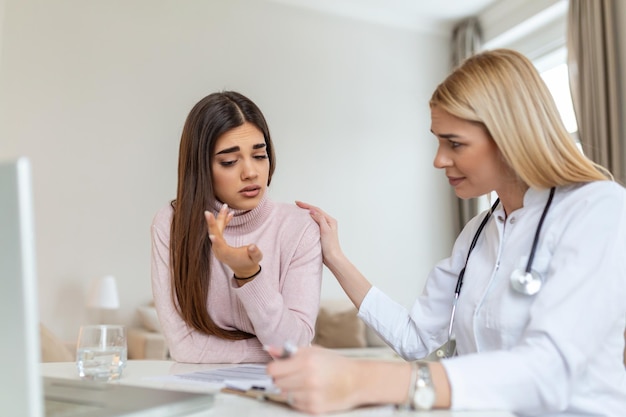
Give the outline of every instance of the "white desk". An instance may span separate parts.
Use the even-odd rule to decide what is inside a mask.
[[[177,390],[199,392],[212,392],[216,394],[214,406],[204,412],[196,413],[188,417],[284,417],[307,416],[283,405],[219,392],[219,387],[194,383],[174,382],[170,379],[161,380],[155,377],[192,372],[227,366],[212,364],[183,364],[170,361],[138,360],[129,360],[119,382],[114,383]],[[497,411],[465,412],[441,410],[426,412],[399,411],[392,406],[379,406],[362,408],[343,413],[331,413],[331,417],[379,417],[396,416],[443,417],[514,417],[512,413]],[[76,364],[72,362],[60,362],[56,363],[41,363],[41,371],[43,376],[72,379],[78,379]]]

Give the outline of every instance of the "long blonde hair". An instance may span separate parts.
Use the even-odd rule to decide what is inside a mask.
[[[480,53],[467,59],[438,86],[431,97],[430,105],[462,119],[482,124],[496,143],[506,162],[526,185],[535,188],[547,188],[569,184],[612,179],[608,170],[584,156],[564,126],[550,92],[532,62],[516,51],[505,49],[498,49]]]

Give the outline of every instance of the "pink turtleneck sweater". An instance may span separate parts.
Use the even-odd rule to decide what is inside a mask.
[[[190,328],[182,319],[172,302],[170,264],[170,228],[173,211],[169,203],[155,215],[152,225],[152,289],[157,312],[171,356],[175,361],[194,363],[222,363],[267,362],[271,357],[262,349],[263,345],[279,346],[288,341],[300,346],[309,344],[313,338],[315,321],[318,314],[322,273],[322,258],[319,229],[308,213],[294,205],[274,202],[265,197],[255,209],[245,212],[237,212],[225,230],[224,236],[229,245],[237,247],[255,243],[263,253],[261,273],[253,280],[240,287],[234,282],[232,270],[212,255],[212,273],[207,308],[212,318],[219,327],[232,330],[237,329],[256,335],[255,338],[237,341],[226,340],[215,336],[208,336]],[[218,207],[210,208],[217,215]]]

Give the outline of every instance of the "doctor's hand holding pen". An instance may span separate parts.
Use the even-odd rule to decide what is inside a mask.
[[[409,387],[414,377],[411,364],[403,361],[376,361],[368,359],[351,359],[333,351],[316,346],[298,348],[297,352],[286,358],[281,359],[283,348],[268,348],[268,353],[277,359],[267,365],[267,372],[271,376],[287,402],[294,408],[309,413],[318,414],[354,408],[361,405],[394,404],[410,407],[412,401]],[[437,390],[437,396],[433,405],[437,407],[449,407],[449,399],[446,395],[447,390],[443,387]],[[446,375],[439,363],[433,363],[430,368],[433,378]]]

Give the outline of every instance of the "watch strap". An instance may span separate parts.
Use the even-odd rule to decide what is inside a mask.
[[[418,366],[416,362],[410,362],[411,368],[410,380],[408,390],[407,399],[404,404],[400,404],[398,408],[405,410],[409,410],[413,408],[413,400],[415,392],[418,372]]]
[[[411,398],[412,402],[411,404],[413,409],[418,410],[431,410],[434,404],[435,398],[435,394],[434,387],[428,362],[424,361],[414,362],[416,376],[414,383],[413,394]]]

